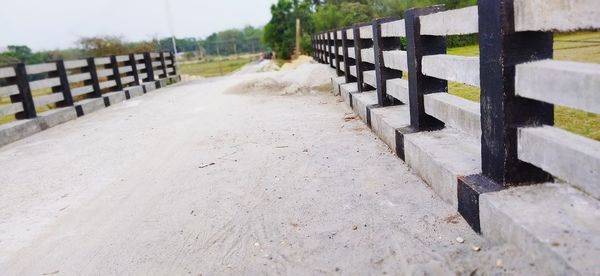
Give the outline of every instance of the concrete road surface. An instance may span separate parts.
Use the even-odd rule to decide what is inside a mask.
[[[300,74],[294,71],[285,73],[265,73],[189,82],[156,91],[45,131],[0,149],[0,275],[157,275],[290,274],[294,275],[335,274],[351,275],[384,274],[529,274],[536,272],[536,265],[511,246],[493,246],[471,231],[466,223],[416,176],[338,99],[323,89],[298,89],[298,93],[281,94],[283,74]],[[325,70],[323,65],[308,65],[310,70]]]

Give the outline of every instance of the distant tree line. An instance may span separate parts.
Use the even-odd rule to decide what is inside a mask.
[[[203,39],[190,38],[176,39],[177,52],[200,52],[204,55],[227,55],[258,52],[267,50],[261,40],[263,29],[251,26],[247,26],[242,29],[231,29],[214,33]],[[171,38],[165,38],[160,41],[160,48],[169,51],[173,49]]]
[[[293,52],[295,45],[295,18],[301,18],[303,32],[301,46],[303,52],[310,53],[311,49],[310,34],[315,32],[353,25],[357,23],[370,22],[375,18],[391,16],[403,16],[405,10],[416,7],[423,7],[441,4],[445,5],[447,9],[454,9],[478,4],[476,0],[278,0],[277,4],[271,5],[271,20],[265,27],[263,38],[266,45],[274,49],[281,58],[289,58]],[[477,35],[448,37],[448,46],[453,47],[475,44],[479,41]]]
[[[97,57],[104,56],[156,51],[173,51],[172,38],[155,39],[136,42],[128,42],[118,36],[98,36],[96,37],[85,37],[78,39],[76,48],[34,52],[26,45],[9,45],[6,50],[0,54],[0,66],[5,66],[21,62],[28,64],[42,63],[60,59],[78,59],[93,56]],[[212,34],[204,39],[196,38],[176,38],[177,52],[192,54],[192,56],[227,55],[259,52],[268,50],[261,39],[263,35],[263,29],[249,26],[239,29],[230,29]]]

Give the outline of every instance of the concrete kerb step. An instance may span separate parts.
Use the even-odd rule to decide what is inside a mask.
[[[334,96],[339,96],[340,94],[340,85],[345,83],[345,77],[332,77],[331,82],[332,82],[333,92]]]
[[[132,98],[141,96],[145,93],[144,91],[144,87],[140,85],[141,86],[134,86],[126,88],[124,90],[125,95],[127,99],[131,99]]]
[[[16,141],[32,135],[41,131],[42,130],[40,125],[36,119],[29,119],[25,120],[20,120],[1,125],[0,126],[0,147]]]
[[[494,243],[508,243],[519,247],[537,261],[546,264],[544,268],[549,275],[596,275],[600,269],[598,258],[600,254],[600,202],[592,197],[566,184],[548,183],[507,189],[501,191],[485,193],[480,196],[479,205],[482,236]],[[459,177],[481,174],[481,156],[480,141],[469,134],[448,126],[442,130],[413,133],[410,129],[408,106],[401,106],[381,107],[373,106],[370,110],[369,122],[372,130],[391,148],[402,146],[405,154],[405,162],[445,201],[457,208],[457,185]],[[337,84],[342,98],[353,106],[353,110],[365,121],[367,105],[375,102],[372,95],[357,92],[356,83],[345,84],[343,78],[332,78],[332,83]]]
[[[370,91],[366,92],[359,93],[359,92],[352,93],[350,98],[352,105],[351,105],[356,114],[358,114],[361,119],[370,127],[371,126],[370,121],[370,108],[378,103],[376,91]]]
[[[340,85],[340,91],[341,97],[351,108],[352,106],[352,94],[358,92],[357,84],[358,83],[355,82],[351,83],[345,83]]]
[[[168,79],[166,78],[162,78],[164,79],[160,79],[156,81],[156,89],[163,88],[161,87],[166,87],[168,83]]]
[[[377,107],[377,96],[375,91],[358,93],[356,83],[341,83],[339,87],[341,96],[345,101],[350,103],[355,113],[394,151],[443,199],[457,208],[457,190],[458,177],[481,173],[480,144],[478,140],[456,129],[448,127],[438,131],[413,133],[409,131],[402,135],[400,130],[408,128],[410,121],[409,107],[405,105],[386,107]]]
[[[106,107],[105,103],[104,98],[89,98],[91,99],[86,99],[79,101],[75,103],[75,108],[79,117],[86,115]]]
[[[457,208],[457,191],[458,177],[481,173],[481,153],[480,142],[474,138],[451,127],[447,127],[441,130],[425,132],[420,132],[403,135],[403,139],[405,158],[406,162],[443,200]]]
[[[382,107],[370,109],[370,120],[371,128],[376,135],[385,143],[400,157],[404,160],[403,153],[404,152],[403,145],[399,141],[400,138],[397,134],[398,129],[405,128],[410,125],[410,110],[408,105],[398,105],[396,106]],[[399,147],[403,147],[400,150]]]
[[[59,108],[40,113],[39,113],[37,117],[33,119],[15,121],[4,125],[0,125],[0,147],[19,140],[49,128],[77,118],[77,114],[75,108],[71,106],[69,107]]]
[[[54,109],[38,114],[38,117],[34,118],[39,123],[41,131],[75,119],[77,118],[77,113],[75,107],[71,106],[67,107]]]
[[[103,96],[106,108],[107,107],[114,104],[125,101],[127,99],[124,91],[114,91],[116,92],[112,92],[104,94],[103,95]]]
[[[485,238],[494,243],[510,243],[516,245],[526,252],[534,259],[546,265],[549,274],[564,275],[598,275],[600,271],[600,203],[588,195],[565,184],[555,183],[535,185],[511,188],[497,192],[485,193],[480,196],[479,202],[481,231]]]
[[[156,81],[151,81],[153,82],[146,82],[141,85],[145,88],[144,89],[145,93],[147,93],[157,89],[157,85]]]

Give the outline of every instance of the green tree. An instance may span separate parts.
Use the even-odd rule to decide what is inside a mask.
[[[328,2],[318,7],[313,17],[315,25],[317,31],[327,30],[341,27],[350,26],[356,23],[370,22],[376,16],[373,11],[371,6],[360,1],[354,2],[343,2],[338,4],[334,1]]]
[[[279,0],[277,3],[271,6],[272,19],[265,25],[264,39],[265,43],[271,47],[281,58],[290,58],[294,45],[295,19],[293,15],[293,3],[288,0]]]
[[[86,51],[89,55],[97,57],[103,56],[116,55],[127,54],[128,50],[123,41],[121,37],[115,36],[105,36],[103,37],[84,37],[79,39],[78,43],[84,51]]]
[[[295,39],[296,19],[300,19],[303,33],[308,34],[312,33],[314,30],[313,18],[312,16],[313,12],[312,7],[314,3],[310,0],[296,0],[292,1],[288,0],[279,0],[277,3],[271,6],[271,12],[272,18],[266,26],[264,30],[263,41],[276,52],[279,57],[286,59],[290,57],[294,50],[295,46]],[[301,43],[305,48],[302,50],[310,51],[310,36],[303,34]]]
[[[29,47],[22,45],[9,45],[6,52],[0,53],[0,65],[8,65],[17,63],[22,62],[27,64],[31,64],[42,63],[48,60],[48,54],[41,52],[33,52]]]

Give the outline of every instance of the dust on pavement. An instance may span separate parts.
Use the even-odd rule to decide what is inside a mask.
[[[361,121],[351,117],[351,110],[325,89],[330,71],[325,65],[307,64],[287,72],[274,72],[197,81],[162,89],[53,128],[0,149],[0,266],[4,275],[141,274],[203,275],[226,274],[342,274],[445,275],[536,274],[537,265],[512,246],[493,246],[471,231],[468,225],[379,140]],[[298,85],[290,92],[283,91],[291,84]]]

